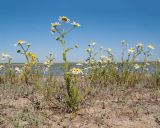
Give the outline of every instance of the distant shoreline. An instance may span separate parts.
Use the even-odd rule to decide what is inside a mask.
[[[16,63],[12,63],[10,64],[17,65],[24,65],[26,63],[23,63],[19,62],[21,63],[16,62],[18,63],[14,62]],[[61,65],[65,63],[62,62],[57,62],[53,63],[53,65],[58,65],[56,64],[60,65],[59,64]],[[72,65],[73,63],[73,65],[78,63],[76,62],[68,62]],[[155,63],[157,61],[148,61],[148,63]],[[43,65],[43,63],[36,63],[39,65]],[[123,63],[118,61],[115,63],[121,64],[119,63]],[[137,63],[145,63],[142,61],[143,62],[139,61],[141,62],[134,62]],[[4,64],[8,64],[6,63],[0,63],[0,65]],[[83,62],[82,64],[84,64]]]
[[[26,63],[10,63],[13,65],[24,65]],[[52,65],[59,65],[60,64],[61,65],[65,63],[55,63]],[[36,63],[39,65],[45,65],[42,63]],[[0,63],[0,65],[7,64],[9,63]],[[69,63],[72,65],[73,64],[77,64],[74,62]]]

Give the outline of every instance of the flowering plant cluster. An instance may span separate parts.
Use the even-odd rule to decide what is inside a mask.
[[[13,59],[11,55],[4,53],[1,54],[1,59],[3,63],[0,66],[0,83],[6,81],[12,83],[24,82],[28,85],[34,85],[34,89],[37,89],[37,92],[44,96],[44,98],[47,102],[49,106],[54,98],[62,108],[63,104],[69,113],[78,110],[79,104],[85,99],[86,95],[90,94],[91,90],[98,86],[106,86],[110,84],[123,85],[135,85],[143,81],[144,79],[151,80],[154,85],[160,85],[160,58],[155,61],[149,61],[152,56],[152,52],[155,48],[155,46],[150,44],[146,46],[142,43],[137,43],[134,47],[130,47],[128,43],[125,40],[121,41],[122,47],[121,58],[117,61],[112,48],[105,48],[102,46],[99,48],[97,48],[96,42],[91,42],[85,50],[87,54],[87,58],[82,63],[78,62],[78,63],[71,66],[71,64],[68,59],[68,53],[75,49],[80,48],[76,43],[72,47],[68,47],[66,39],[66,36],[81,25],[75,21],[71,21],[68,17],[64,16],[60,16],[56,22],[55,21],[51,23],[51,33],[55,36],[55,40],[61,44],[63,52],[62,53],[62,57],[64,64],[64,72],[63,77],[59,76],[58,79],[60,78],[61,82],[58,81],[51,71],[54,65],[55,56],[52,52],[46,57],[45,62],[39,64],[38,56],[34,52],[30,50],[31,44],[19,39],[15,45],[17,49],[17,53],[25,57],[26,62],[20,66],[12,64]]]

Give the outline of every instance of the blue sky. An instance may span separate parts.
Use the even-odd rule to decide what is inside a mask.
[[[126,39],[131,47],[138,42],[142,42],[147,45],[151,43],[155,44],[157,48],[154,52],[154,58],[157,58],[160,51],[160,10],[159,6],[160,4],[160,0],[0,0],[0,53],[5,52],[10,54],[14,57],[14,62],[24,62],[24,57],[16,53],[17,49],[13,46],[17,40],[21,39],[31,43],[32,45],[31,49],[38,55],[41,61],[45,60],[45,56],[50,52],[54,52],[56,58],[56,62],[62,62],[61,52],[62,54],[61,45],[55,41],[54,36],[50,32],[50,25],[52,21],[56,21],[58,17],[64,15],[70,18],[71,21],[74,20],[80,23],[81,27],[76,30],[68,36],[67,40],[70,47],[75,43],[79,44],[80,48],[77,50],[72,51],[69,55],[69,59],[72,61],[76,61],[82,59],[86,57],[86,54],[84,50],[90,42],[94,41],[97,42],[97,47],[102,46],[106,48],[111,47],[113,50],[113,52],[118,59],[120,56],[121,48],[120,41]]]

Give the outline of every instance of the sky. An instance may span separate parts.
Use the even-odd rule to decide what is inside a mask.
[[[14,45],[19,39],[24,40],[32,44],[31,50],[35,52],[41,61],[44,61],[45,57],[48,53],[53,52],[55,56],[55,62],[62,62],[62,48],[60,43],[55,40],[55,36],[50,33],[51,22],[56,21],[59,16],[66,16],[72,21],[76,21],[82,25],[67,36],[67,46],[70,47],[76,43],[81,47],[75,50],[71,51],[68,56],[69,61],[76,62],[79,60],[85,59],[87,55],[84,49],[86,49],[88,44],[93,42],[93,41],[97,43],[97,47],[112,48],[113,52],[117,59],[120,58],[121,48],[121,40],[126,40],[131,48],[133,46],[137,43],[141,42],[146,45],[150,44],[154,44],[156,46],[156,50],[154,52],[153,58],[159,58],[160,50],[160,10],[159,6],[160,4],[160,0],[0,0],[0,53],[4,52],[12,55],[13,58],[13,62],[23,62],[26,60],[23,56],[16,53],[17,49]]]

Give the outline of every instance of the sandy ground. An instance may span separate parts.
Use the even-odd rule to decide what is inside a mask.
[[[156,88],[138,86],[134,87],[119,87],[111,86],[98,90],[94,95],[89,98],[91,99],[86,101],[84,105],[82,105],[77,113],[68,114],[59,109],[55,107],[51,108],[42,105],[44,105],[41,97],[39,97],[36,95],[32,96],[12,95],[12,93],[4,94],[5,93],[0,94],[0,128],[160,128],[160,89]],[[35,102],[40,103],[40,107],[36,109],[35,104],[33,104],[32,99],[27,97],[31,97]]]

